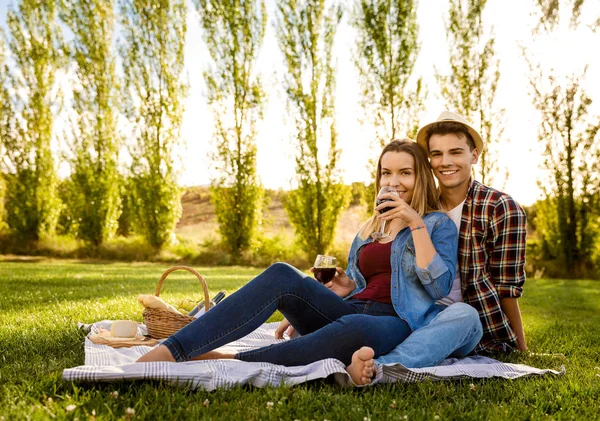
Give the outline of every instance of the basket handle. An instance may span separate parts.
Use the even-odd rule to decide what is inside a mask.
[[[174,266],[165,271],[161,277],[159,281],[155,292],[155,296],[159,296],[162,287],[165,280],[169,274],[177,270],[184,270],[189,272],[195,275],[199,280],[204,293],[204,297],[205,313],[210,309],[210,298],[206,282],[202,276],[194,269],[190,267],[186,266]]]

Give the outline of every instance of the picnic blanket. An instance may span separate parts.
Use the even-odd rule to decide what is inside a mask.
[[[226,389],[245,384],[249,384],[257,387],[286,385],[290,386],[317,379],[325,378],[332,375],[339,384],[346,386],[354,385],[346,371],[343,363],[336,359],[326,359],[303,366],[289,367],[266,363],[252,363],[235,360],[194,361],[182,363],[159,362],[147,363],[134,363],[138,358],[150,350],[150,346],[138,346],[116,349],[106,345],[96,344],[85,337],[85,358],[84,365],[63,370],[63,380],[80,382],[108,382],[128,380],[166,380],[175,384],[212,391],[218,388]],[[389,364],[378,366],[377,374],[372,384],[400,382],[410,383],[422,381],[426,379],[441,380],[497,377],[511,379],[525,376],[550,374],[559,375],[566,371],[563,365],[560,370],[540,369],[520,364],[508,364],[488,357],[474,356],[465,358],[444,360],[439,366],[416,369],[410,369],[398,364]],[[253,349],[279,342],[274,337],[274,332],[279,323],[269,323],[264,325],[249,335],[224,347],[235,352]],[[110,329],[111,321],[103,321],[89,325],[79,325],[90,330],[90,334],[97,332],[100,327]],[[140,333],[144,333],[145,327],[141,324]]]

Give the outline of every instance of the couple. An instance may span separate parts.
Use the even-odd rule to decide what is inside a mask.
[[[369,385],[376,371],[376,363],[399,363],[410,368],[433,366],[449,356],[463,357],[474,351],[492,351],[526,350],[526,345],[518,302],[524,282],[526,218],[522,208],[509,196],[481,184],[471,178],[471,170],[484,147],[481,137],[461,116],[445,111],[437,121],[418,130],[417,143],[410,140],[394,140],[383,149],[377,165],[376,192],[382,185],[395,187],[399,196],[388,194],[381,197],[392,200],[375,207],[373,215],[362,227],[351,245],[346,273],[339,267],[333,280],[324,286],[286,263],[275,263],[212,310],[176,333],[138,360],[142,362],[233,358],[244,361],[265,362],[289,366],[303,365],[326,358],[335,358],[346,364],[348,372],[356,385]],[[248,334],[267,320],[278,309],[286,318],[277,329],[276,336],[281,337],[286,329],[294,329],[301,337],[262,348],[230,355],[214,350]],[[387,221],[389,237],[373,241],[371,234],[380,229],[383,221]],[[432,171],[440,184],[437,191]],[[382,208],[393,208],[380,214]]]

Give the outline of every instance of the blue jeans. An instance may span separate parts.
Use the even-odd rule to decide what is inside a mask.
[[[377,364],[384,364],[399,363],[409,368],[419,368],[437,365],[447,357],[464,357],[471,353],[482,338],[483,331],[478,311],[466,303],[456,303],[449,306],[439,313],[429,324],[416,330],[392,351],[386,355],[380,356],[375,359]]]
[[[237,353],[235,359],[253,362],[266,362],[289,366],[304,365],[327,358],[335,358],[348,365],[351,361],[352,354],[362,346],[373,347],[376,357],[390,352],[411,333],[408,324],[398,317],[391,304],[357,300],[344,300],[319,283],[288,264],[276,263],[201,317],[186,326],[163,342],[178,362],[185,361],[246,336],[264,323],[278,309],[302,336],[297,338],[254,350]]]

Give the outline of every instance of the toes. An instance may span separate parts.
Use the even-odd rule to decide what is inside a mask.
[[[370,360],[374,358],[374,351],[372,348],[368,347],[361,347],[358,352],[358,355],[361,360],[365,361]]]

